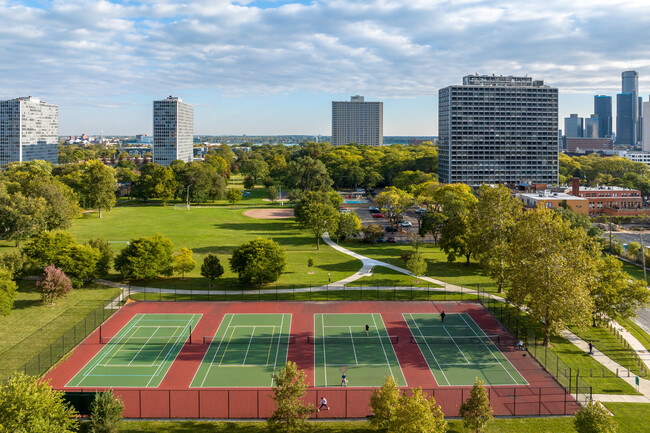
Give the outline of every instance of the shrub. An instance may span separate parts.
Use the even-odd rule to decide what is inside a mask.
[[[91,413],[90,417],[91,433],[115,433],[119,431],[119,426],[122,421],[123,417],[124,404],[119,397],[113,394],[112,389],[104,392],[96,392],[95,397],[90,406]]]
[[[286,265],[286,253],[273,239],[256,238],[234,249],[230,261],[230,266],[233,272],[238,274],[240,282],[245,283],[261,284],[273,282],[277,280],[283,272]]]
[[[48,303],[52,304],[54,300],[66,296],[72,289],[72,283],[65,273],[60,269],[52,264],[44,268],[44,272],[39,280],[36,284],[37,288],[41,291],[41,295],[43,303]]]

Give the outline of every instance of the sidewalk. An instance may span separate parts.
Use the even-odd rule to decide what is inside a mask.
[[[646,369],[650,369],[650,353],[636,337],[635,337],[621,325],[615,321],[610,321],[611,325],[616,329],[627,342],[632,350],[634,350],[645,365]]]

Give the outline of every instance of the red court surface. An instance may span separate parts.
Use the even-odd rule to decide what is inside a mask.
[[[399,342],[393,346],[409,387],[421,387],[436,399],[447,417],[457,416],[460,404],[469,396],[470,387],[438,386],[431,371],[417,345],[410,343],[411,333],[402,313],[467,313],[488,334],[499,334],[503,337],[497,347],[525,378],[529,385],[487,386],[496,416],[531,415],[556,415],[573,414],[580,406],[534,359],[515,349],[514,340],[492,315],[478,303],[452,301],[374,302],[136,302],[124,306],[102,326],[102,337],[115,335],[137,313],[174,313],[203,314],[192,333],[192,342],[201,341],[202,337],[214,335],[226,313],[288,313],[292,314],[291,331],[297,342],[288,346],[288,358],[305,371],[310,385],[306,400],[316,405],[322,396],[326,396],[331,410],[314,413],[313,418],[364,418],[370,414],[368,403],[373,388],[314,388],[314,346],[307,343],[307,337],[314,334],[314,314],[329,313],[380,313],[390,336],[398,336]],[[266,418],[273,409],[270,388],[189,388],[208,348],[208,344],[184,344],[163,380],[157,388],[113,388],[125,403],[124,417],[129,418]],[[102,348],[98,329],[73,351],[66,360],[45,375],[56,390],[94,392],[96,388],[70,388],[65,386]]]

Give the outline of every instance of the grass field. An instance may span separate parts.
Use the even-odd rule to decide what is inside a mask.
[[[209,281],[200,275],[200,267],[205,256],[209,253],[217,254],[226,271],[215,283],[215,289],[241,289],[235,274],[229,270],[228,260],[233,248],[248,240],[261,236],[271,238],[278,242],[287,251],[287,269],[278,282],[278,286],[285,288],[295,285],[299,287],[327,284],[329,273],[332,281],[344,278],[361,268],[360,262],[321,243],[321,248],[317,251],[314,236],[300,228],[291,220],[261,220],[242,216],[242,209],[218,208],[193,208],[188,211],[174,210],[173,206],[162,207],[154,206],[119,207],[105,213],[101,220],[96,213],[89,213],[75,222],[71,230],[78,240],[84,242],[91,238],[102,237],[111,242],[116,251],[122,249],[130,239],[141,236],[150,236],[158,232],[171,239],[176,249],[183,247],[192,248],[197,266],[183,280],[179,277],[140,281],[134,284],[155,287],[187,289],[208,289]],[[306,267],[308,257],[314,257],[315,265],[311,268]],[[113,273],[109,279],[119,280],[119,275]]]
[[[636,338],[639,340],[646,349],[646,350],[650,351],[650,335],[643,329],[632,320],[630,319],[617,320],[618,322]]]
[[[31,359],[80,321],[108,300],[113,298],[119,294],[119,289],[107,288],[103,286],[93,285],[80,289],[75,289],[65,298],[57,300],[54,305],[44,305],[41,301],[40,294],[36,289],[34,281],[21,281],[14,307],[9,316],[0,316],[0,378],[5,377]],[[111,314],[112,310],[106,313]]]

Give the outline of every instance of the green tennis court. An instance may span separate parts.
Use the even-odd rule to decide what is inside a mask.
[[[200,320],[202,314],[136,314],[114,337],[102,337],[103,348],[65,386],[74,387],[158,387],[178,354],[189,338],[192,330]]]
[[[393,348],[393,343],[398,343],[397,338],[389,335],[380,314],[315,314],[314,319],[314,337],[309,339],[310,343],[314,344],[315,386],[342,386],[342,373],[347,374],[348,386],[352,387],[371,386],[381,386],[384,382],[386,377],[391,376],[396,380],[399,386],[406,386],[407,384]],[[369,325],[369,330],[367,336],[365,325]]]
[[[453,314],[446,314],[444,325],[441,321],[440,314],[420,314],[402,313],[409,327],[412,335],[411,342],[418,345],[435,379],[440,386],[470,386],[474,384],[476,378],[482,379],[485,385],[528,385],[527,381],[523,377],[493,342],[499,337],[486,335],[477,323],[467,313]]]
[[[263,387],[272,386],[272,374],[276,367],[282,368],[287,361],[288,344],[293,343],[295,339],[290,336],[291,314],[225,314],[215,335],[206,339],[210,341],[210,345],[190,386],[195,387]]]

